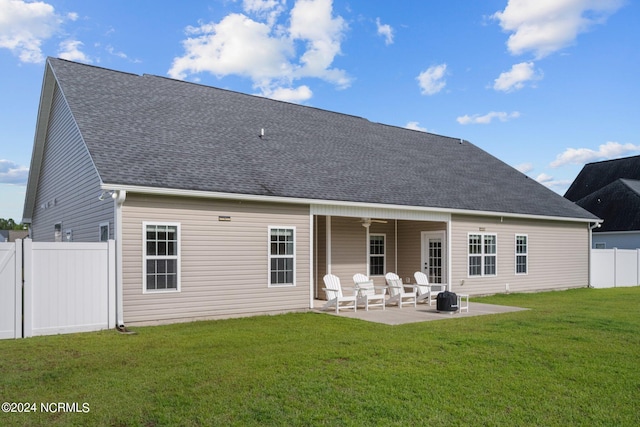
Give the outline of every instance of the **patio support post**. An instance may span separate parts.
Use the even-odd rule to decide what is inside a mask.
[[[315,248],[314,248],[317,236],[314,234],[317,232],[314,223],[317,222],[315,215],[311,214],[309,217],[309,284],[309,308],[313,310],[313,301],[315,297],[317,297],[316,290],[314,293],[315,285],[314,270],[314,266],[317,266],[317,262],[314,262],[315,258]]]
[[[326,262],[327,274],[332,274],[331,267],[331,216],[326,216]]]
[[[452,224],[451,217],[450,215],[446,223],[447,232],[447,240],[446,244],[447,256],[447,273],[448,291],[452,291],[453,278],[452,275],[452,232],[451,228]]]
[[[397,272],[398,270],[398,220],[396,219],[394,220],[395,224],[395,229],[394,236],[395,240],[394,244],[395,252],[395,264],[394,271]]]

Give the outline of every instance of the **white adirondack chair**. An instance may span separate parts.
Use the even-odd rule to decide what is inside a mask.
[[[387,287],[374,286],[374,282],[363,274],[358,273],[353,276],[353,280],[357,291],[357,304],[365,304],[365,310],[368,311],[369,307],[380,306],[385,310],[386,294]]]
[[[403,304],[411,304],[416,308],[417,299],[415,287],[414,285],[404,284],[397,274],[390,272],[385,275],[386,282],[388,286],[390,298],[387,301],[387,305],[392,304],[397,304],[400,309]],[[407,290],[411,288],[411,291]]]
[[[326,274],[323,278],[326,287],[322,289],[326,292],[327,298],[327,302],[323,305],[322,309],[326,309],[334,306],[337,314],[341,308],[345,309],[350,308],[357,312],[357,295],[355,289],[354,290],[353,295],[344,295],[340,281],[338,277],[332,274]]]
[[[446,290],[447,284],[430,284],[428,278],[426,274],[419,271],[414,273],[414,277],[416,281],[417,296],[417,302],[425,302],[428,300],[430,307],[433,301],[432,296],[437,296],[438,293]]]

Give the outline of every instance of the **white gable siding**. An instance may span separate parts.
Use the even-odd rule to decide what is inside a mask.
[[[583,287],[588,286],[588,261],[589,257],[588,224],[583,223],[492,217],[478,217],[454,215],[452,219],[452,282],[454,292],[465,293],[473,295],[499,293],[504,293],[508,282],[510,292],[522,292]],[[482,277],[468,277],[468,237],[469,233],[482,234],[495,234],[497,238],[497,275]],[[515,234],[528,236],[528,273],[524,275],[515,275]]]
[[[110,222],[111,239],[113,236],[113,201],[109,198],[103,201],[97,200],[101,193],[100,180],[68,107],[59,89],[56,87],[53,98],[53,103],[49,120],[39,181],[37,185],[36,201],[32,219],[32,237],[34,241],[54,241],[54,224],[62,223],[63,240],[65,230],[72,230],[73,241],[92,242],[99,241],[99,223]]]
[[[308,206],[172,197],[145,196],[129,193],[123,207],[123,285],[124,319],[125,323],[159,323],[242,315],[308,309],[310,304],[310,231]],[[143,291],[142,265],[143,259],[143,222],[180,223],[181,292],[156,293]],[[295,227],[296,270],[296,286],[268,287],[268,226]],[[219,216],[229,217],[229,221],[219,221]]]

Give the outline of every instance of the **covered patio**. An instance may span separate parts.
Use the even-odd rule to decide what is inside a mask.
[[[414,283],[414,272],[419,271],[427,274],[431,283],[446,283],[450,273],[450,256],[449,237],[451,217],[449,213],[392,209],[348,208],[331,206],[313,207],[313,265],[314,299],[325,299],[323,277],[327,274],[333,274],[339,277],[343,287],[353,287],[353,275],[357,273],[363,274],[373,280],[376,286],[386,286],[385,274],[389,272],[396,273],[406,283]]]

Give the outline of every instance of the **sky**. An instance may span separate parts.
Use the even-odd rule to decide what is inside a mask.
[[[165,2],[154,0],[46,0],[42,1],[0,0],[0,217],[21,221],[46,57],[51,56],[130,73],[158,75],[286,101],[365,118],[371,121],[465,139],[558,193],[563,195],[585,163],[640,154],[640,7],[635,0],[405,0],[393,2],[375,0],[224,0]]]

